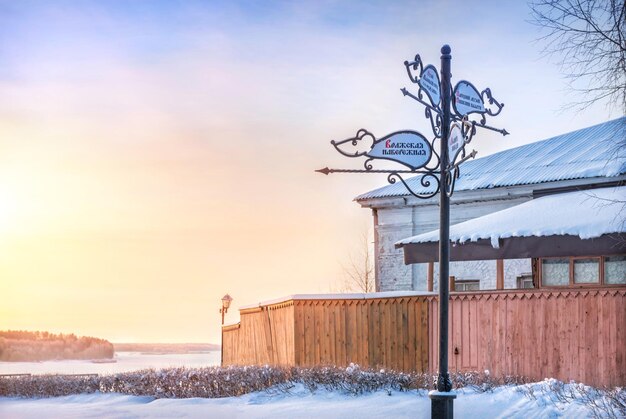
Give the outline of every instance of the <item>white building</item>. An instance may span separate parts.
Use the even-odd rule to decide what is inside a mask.
[[[614,186],[626,185],[626,116],[608,122],[466,162],[460,166],[461,172],[451,199],[450,220],[452,225],[515,206],[539,197],[567,192]],[[411,196],[400,182],[359,195],[356,200],[361,206],[372,210],[374,220],[376,285],[377,291],[438,289],[438,270],[436,264],[420,263],[405,265],[402,249],[397,249],[395,244],[402,239],[435,230],[439,227],[438,196],[425,200]],[[455,277],[455,290],[495,289],[498,281],[505,288],[533,287],[533,262],[529,259],[486,260],[450,262],[450,275]],[[430,192],[419,184],[419,177],[407,180],[412,189],[420,194]]]

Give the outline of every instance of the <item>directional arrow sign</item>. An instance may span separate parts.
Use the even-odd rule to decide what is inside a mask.
[[[459,123],[454,123],[451,127],[448,142],[448,153],[450,165],[454,165],[458,156],[462,150],[464,145],[464,139],[461,127]]]
[[[427,94],[433,106],[438,107],[440,102],[441,95],[440,86],[440,82],[438,74],[436,69],[433,65],[428,65],[423,70],[418,84]]]
[[[423,135],[418,132],[405,130],[392,133],[374,142],[371,149],[365,154],[369,157],[377,159],[385,159],[395,161],[415,170],[425,166],[431,158],[432,154],[432,149],[428,141]]]
[[[457,115],[464,116],[473,113],[485,113],[486,111],[481,95],[475,87],[470,83],[466,81],[459,81],[455,87],[452,99],[453,108]]]

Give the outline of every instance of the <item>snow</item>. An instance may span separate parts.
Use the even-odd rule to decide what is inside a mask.
[[[358,293],[306,294],[297,294],[286,296],[249,305],[241,306],[240,309],[250,309],[269,305],[278,304],[289,301],[304,300],[359,300],[379,298],[393,298],[419,296],[430,295],[436,295],[436,293],[421,291],[390,291],[388,292]]]
[[[454,391],[449,391],[449,392],[433,390],[428,393],[429,397],[435,396],[436,397],[443,397],[456,398],[457,393]]]
[[[178,417],[197,418],[213,417],[218,418],[346,418],[350,417],[367,418],[430,418],[430,401],[425,390],[404,392],[392,391],[382,391],[356,396],[321,390],[312,393],[300,384],[296,384],[289,393],[276,392],[272,390],[252,393],[243,396],[217,399],[155,399],[151,397],[128,396],[119,394],[86,394],[46,399],[30,399],[0,398],[0,417],[19,419],[49,417],[78,418]],[[531,385],[535,399],[526,396],[519,386],[504,386],[494,388],[492,392],[479,392],[468,388],[456,390],[457,398],[454,402],[455,417],[464,418],[506,417],[511,418],[583,418],[591,416],[591,411],[581,402],[562,402],[541,389],[549,389],[549,380]]]
[[[466,162],[461,167],[460,178],[456,180],[455,192],[460,192],[481,189],[499,188],[516,185],[544,184],[556,181],[574,179],[609,178],[626,174],[626,155],[615,151],[620,149],[626,127],[626,116],[607,122],[518,147]],[[359,201],[377,198],[410,195],[405,187],[400,181],[357,196],[354,200]],[[405,180],[415,193],[426,193],[434,191],[434,182],[428,188],[420,184],[422,176],[416,176]]]
[[[197,367],[215,366],[220,364],[220,351],[215,351],[206,353],[174,354],[144,354],[136,352],[116,352],[115,357],[116,363],[93,363],[88,360],[70,360],[35,362],[0,362],[0,374],[109,374],[134,371],[144,369],[152,368],[156,369],[185,366],[190,368]]]
[[[571,235],[586,239],[596,238],[606,234],[626,232],[626,224],[624,220],[623,207],[626,200],[626,186],[621,186],[558,194],[538,198],[510,208],[454,225],[450,227],[450,241],[460,243],[470,241],[475,242],[481,239],[491,240],[492,247],[498,248],[500,238],[563,235]],[[398,241],[397,246],[416,243],[437,242],[439,238],[439,229]]]

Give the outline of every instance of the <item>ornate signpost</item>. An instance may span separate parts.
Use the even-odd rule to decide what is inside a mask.
[[[452,418],[454,394],[448,371],[448,317],[449,283],[444,278],[449,278],[449,200],[454,191],[455,180],[460,176],[459,165],[468,159],[475,157],[477,151],[466,153],[466,145],[470,143],[478,127],[507,135],[508,131],[487,125],[486,117],[499,115],[504,105],[494,99],[489,88],[480,92],[469,81],[460,81],[452,89],[450,72],[451,48],[445,44],[441,49],[441,79],[433,65],[424,65],[418,54],[412,62],[404,62],[410,80],[420,88],[415,96],[405,88],[401,89],[403,95],[411,97],[425,107],[425,117],[430,121],[433,137],[430,141],[420,132],[405,130],[392,133],[378,139],[364,128],[357,131],[356,136],[345,140],[331,143],[341,154],[351,158],[365,157],[363,169],[334,169],[324,168],[316,171],[324,174],[335,173],[388,173],[388,183],[394,183],[399,179],[410,194],[418,198],[428,199],[440,192],[439,289],[439,364],[436,390],[429,393],[432,403],[432,418]],[[409,169],[387,170],[374,169],[372,162],[379,159],[390,160],[401,164]],[[418,175],[422,189],[415,191],[407,182],[404,176]],[[349,151],[364,144],[370,148],[363,151]],[[436,150],[435,143],[439,140],[439,154]]]

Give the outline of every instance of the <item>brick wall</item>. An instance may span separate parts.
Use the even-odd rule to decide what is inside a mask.
[[[411,206],[407,205],[389,208],[377,208],[376,243],[377,275],[380,291],[427,290],[427,264],[404,265],[403,250],[394,248],[397,241],[411,236],[438,229],[439,225],[439,207],[436,200],[430,200],[421,205]],[[451,204],[451,225],[517,205],[528,200],[528,198],[488,200]],[[460,279],[481,279],[480,289],[495,289],[496,275],[496,261],[472,261],[470,262],[451,262],[450,274]],[[530,260],[505,261],[505,288],[516,288],[516,279],[519,274],[530,272]],[[438,290],[438,268],[435,266],[435,290]]]

